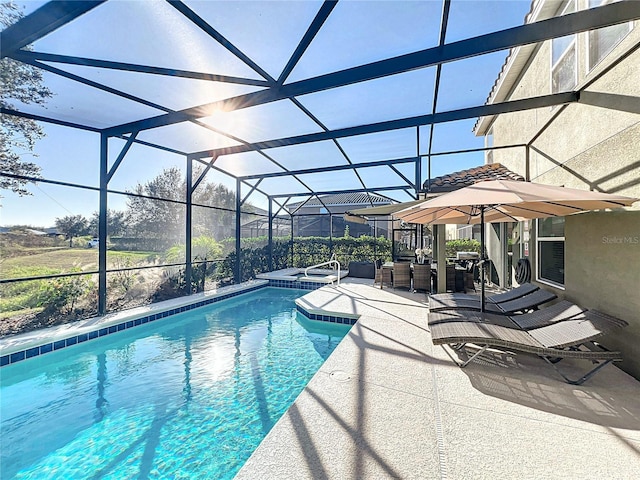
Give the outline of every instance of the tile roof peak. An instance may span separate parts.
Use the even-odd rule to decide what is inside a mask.
[[[426,180],[422,187],[432,193],[443,193],[453,191],[473,184],[481,181],[492,180],[508,180],[523,181],[526,179],[521,175],[512,171],[500,163],[491,163],[468,169],[459,171],[433,178],[430,183]]]

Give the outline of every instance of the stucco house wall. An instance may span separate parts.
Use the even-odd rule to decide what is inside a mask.
[[[567,280],[563,297],[586,308],[598,310],[628,321],[629,327],[610,334],[606,340],[607,348],[622,351],[625,359],[622,367],[640,379],[640,210],[632,212],[593,212],[566,217],[565,224],[565,273]]]
[[[534,182],[612,193],[640,198],[640,22],[635,22],[634,28],[593,71],[587,71],[587,33],[579,34],[577,39],[578,83],[574,90],[581,92],[579,103],[497,116],[490,125],[494,145],[530,144],[528,168],[525,148],[493,151],[493,159]],[[640,201],[631,208],[619,211],[595,212],[565,217],[565,287],[561,289],[545,284],[545,288],[586,308],[596,309],[630,322],[630,327],[609,336],[602,342],[610,348],[620,350],[625,360],[620,367],[640,379]],[[506,100],[551,94],[551,42],[545,42],[535,50]],[[531,221],[530,258],[536,279],[536,252],[535,223]],[[490,127],[486,125],[476,133],[485,135]]]

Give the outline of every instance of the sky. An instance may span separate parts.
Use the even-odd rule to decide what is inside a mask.
[[[111,0],[34,43],[34,51],[87,57],[259,79],[259,74],[203,33],[165,2]],[[440,1],[340,1],[286,81],[292,82],[438,45],[441,5]],[[321,5],[320,1],[199,1],[184,2],[271,76],[277,78]],[[334,129],[431,113],[435,67],[298,97],[299,101],[329,128]],[[54,64],[60,68],[171,109],[181,109],[258,90],[255,86],[226,84],[78,66]],[[31,105],[16,104],[19,110],[103,128],[159,114],[163,111],[81,85],[45,71],[45,83],[55,93],[44,109]],[[22,158],[39,164],[44,178],[97,187],[99,179],[99,135],[92,133],[41,123],[47,136],[34,147],[37,158],[26,152]],[[97,192],[41,183],[28,187],[33,196],[19,197],[7,191],[1,193],[0,225],[28,224],[43,227],[53,226],[56,218],[73,214],[89,216],[99,208]],[[321,129],[290,101],[285,100],[232,112],[213,112],[199,121],[250,142],[317,132]],[[508,52],[497,53],[443,65],[437,112],[484,104]],[[452,1],[447,43],[522,24],[530,6],[530,1]],[[416,156],[418,138],[416,128],[340,139],[340,146],[354,163]],[[110,189],[126,191],[157,176],[164,168],[176,167],[186,172],[185,159],[180,155],[136,145],[132,148],[109,184]],[[195,152],[238,143],[192,123],[141,132],[137,138],[166,145],[185,152]],[[346,163],[343,155],[332,141],[266,150],[267,154],[285,168],[297,169]],[[472,135],[475,119],[434,126],[433,153],[485,146],[483,138]],[[257,152],[221,157],[216,164],[239,175],[281,170]],[[360,187],[354,172],[345,170],[300,178],[314,191]],[[483,153],[433,157],[430,174],[436,176],[483,164]],[[400,184],[403,180],[387,168],[361,169],[361,176],[368,188]],[[277,194],[305,191],[303,186],[289,178],[266,178],[259,187]],[[235,188],[235,179],[212,171],[205,179]],[[419,128],[419,153],[428,151],[429,127]],[[123,209],[126,205],[124,196],[109,195],[109,209]],[[124,142],[112,139],[109,145],[109,156],[112,163]],[[46,2],[19,2],[27,15]],[[265,196],[253,194],[248,201],[257,206],[267,208]],[[397,166],[401,173],[413,180],[413,164]],[[400,201],[408,200],[407,195],[386,193]],[[426,180],[427,166],[423,162],[422,180]]]

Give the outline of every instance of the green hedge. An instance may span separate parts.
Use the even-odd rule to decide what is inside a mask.
[[[373,261],[378,258],[387,261],[391,261],[391,241],[382,237],[360,236],[362,237],[339,237],[331,239],[327,237],[295,237],[293,244],[293,263],[291,259],[291,246],[290,237],[274,238],[273,249],[273,271],[289,267],[295,267],[302,268],[328,261],[334,253],[341,266],[346,269],[350,261]],[[245,281],[268,270],[268,248],[263,237],[254,238],[241,240],[241,281]],[[236,255],[233,251],[226,255],[217,271],[217,277],[221,282],[233,280]],[[227,245],[234,239],[221,242]]]
[[[472,239],[461,239],[459,240],[450,240],[446,242],[446,247],[445,249],[447,257],[455,257],[457,252],[461,251],[466,252],[473,252],[480,253],[480,245],[479,241]]]

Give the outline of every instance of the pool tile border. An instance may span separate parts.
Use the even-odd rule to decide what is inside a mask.
[[[306,290],[315,290],[331,284],[323,282],[315,282],[292,280],[279,280],[269,279],[269,286],[279,288],[286,288]]]
[[[106,326],[97,327],[93,330],[36,346],[32,346],[0,356],[0,367],[11,365],[38,356],[65,348],[151,322],[218,302],[267,287],[307,290],[312,291],[328,285],[327,283],[283,280],[272,280],[264,281],[257,285],[250,286],[215,295],[186,305],[177,306],[163,311],[155,312],[133,319],[123,319],[122,322]],[[333,312],[313,313],[308,311],[296,303],[296,310],[312,320],[348,325],[354,325],[358,319],[333,314]]]
[[[115,333],[160,319],[164,318],[218,302],[267,287],[269,283],[265,282],[256,285],[223,293],[188,304],[179,306],[160,312],[151,313],[135,319],[126,319],[119,323],[103,327],[37,346],[31,346],[27,348],[0,356],[0,367],[14,364],[24,360],[72,346],[81,343]]]
[[[348,325],[353,325],[357,322],[358,318],[341,316],[333,314],[323,313],[312,313],[308,311],[303,307],[296,303],[296,307],[297,311],[306,316],[308,319],[313,320],[334,323]]]
[[[357,321],[358,317],[342,316],[333,312],[325,312],[321,311],[311,312],[307,310],[296,301],[296,310],[311,320],[348,325],[354,325]],[[279,280],[269,279],[269,286],[279,288],[292,288],[312,291],[326,286],[330,286],[332,285],[324,282],[314,282],[294,280]]]

